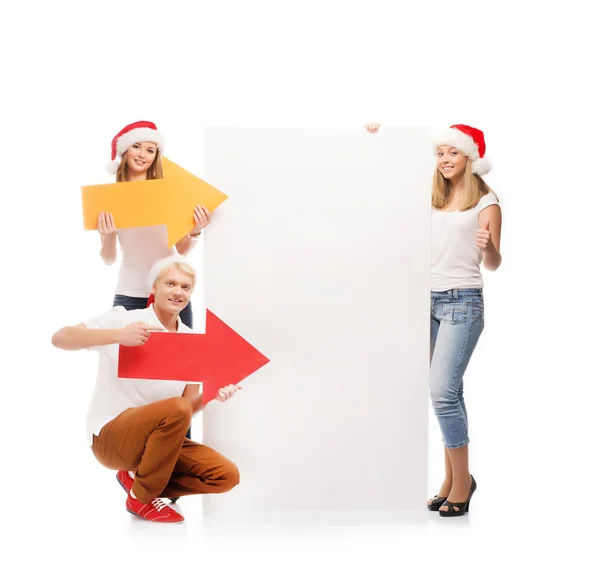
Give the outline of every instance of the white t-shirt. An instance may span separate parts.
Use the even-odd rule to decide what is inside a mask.
[[[491,205],[499,205],[497,197],[491,192],[482,197],[475,207],[465,211],[444,212],[432,207],[432,240],[431,291],[445,291],[453,289],[483,288],[483,282],[480,267],[483,257],[482,251],[476,244],[476,232],[479,227],[478,220],[479,212]]]
[[[118,366],[119,344],[89,347],[99,353],[99,363],[95,388],[87,415],[87,432],[89,444],[92,445],[92,434],[98,435],[103,426],[128,408],[141,406],[172,397],[182,396],[187,382],[118,378]],[[86,327],[98,329],[115,329],[124,327],[131,323],[139,321],[163,327],[156,315],[152,306],[145,309],[126,311],[123,307],[117,306],[110,311],[90,320],[83,322]],[[178,317],[178,333],[194,333]]]
[[[167,225],[157,225],[153,226],[126,228],[117,230],[118,237],[122,252],[122,259],[115,293],[133,297],[147,297],[151,294],[147,284],[147,278],[154,263],[161,259],[177,253],[176,248],[168,246]]]

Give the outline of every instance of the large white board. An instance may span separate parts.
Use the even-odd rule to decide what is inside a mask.
[[[430,188],[433,165],[428,131],[423,128],[388,128],[379,135],[370,135],[360,127],[350,130],[207,128],[205,134],[205,179],[231,196],[216,212],[205,237],[205,297],[207,307],[272,360],[269,364],[245,380],[245,388],[226,404],[209,405],[203,416],[204,441],[239,464],[241,484],[228,494],[204,497],[206,514],[314,510],[422,510],[426,496],[427,464],[430,228]]]

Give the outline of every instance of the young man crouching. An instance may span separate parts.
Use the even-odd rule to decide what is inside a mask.
[[[148,280],[155,300],[147,309],[127,311],[121,306],[77,325],[64,327],[53,335],[52,345],[65,350],[91,349],[100,353],[97,380],[87,417],[87,428],[90,445],[97,460],[109,469],[118,470],[117,478],[127,493],[126,507],[129,512],[150,521],[165,523],[180,523],[185,519],[159,497],[175,498],[193,494],[222,493],[230,490],[239,483],[239,473],[235,464],[216,451],[185,437],[193,415],[203,408],[198,384],[173,381],[126,379],[118,377],[118,361],[119,345],[136,346],[145,344],[153,331],[192,333],[191,329],[182,323],[179,314],[189,302],[196,280],[195,270],[184,258],[175,256],[158,261],[151,270]],[[225,402],[241,387],[232,384],[220,390],[217,400]]]

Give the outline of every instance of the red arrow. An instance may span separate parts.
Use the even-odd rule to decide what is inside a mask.
[[[119,346],[118,377],[123,378],[188,381],[198,381],[203,383],[203,405],[216,398],[219,389],[229,384],[237,384],[270,361],[267,358],[209,310],[206,312],[206,334],[170,333],[153,332],[147,343],[141,346],[131,347]]]

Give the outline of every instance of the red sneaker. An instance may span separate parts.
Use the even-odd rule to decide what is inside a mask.
[[[116,475],[117,480],[126,492],[129,493],[133,485],[134,481],[130,476],[128,471],[118,471]]]
[[[139,517],[149,521],[163,523],[183,523],[184,517],[178,513],[159,498],[156,498],[147,504],[143,504],[139,500],[135,499],[128,493],[126,503],[126,507],[129,512]]]

